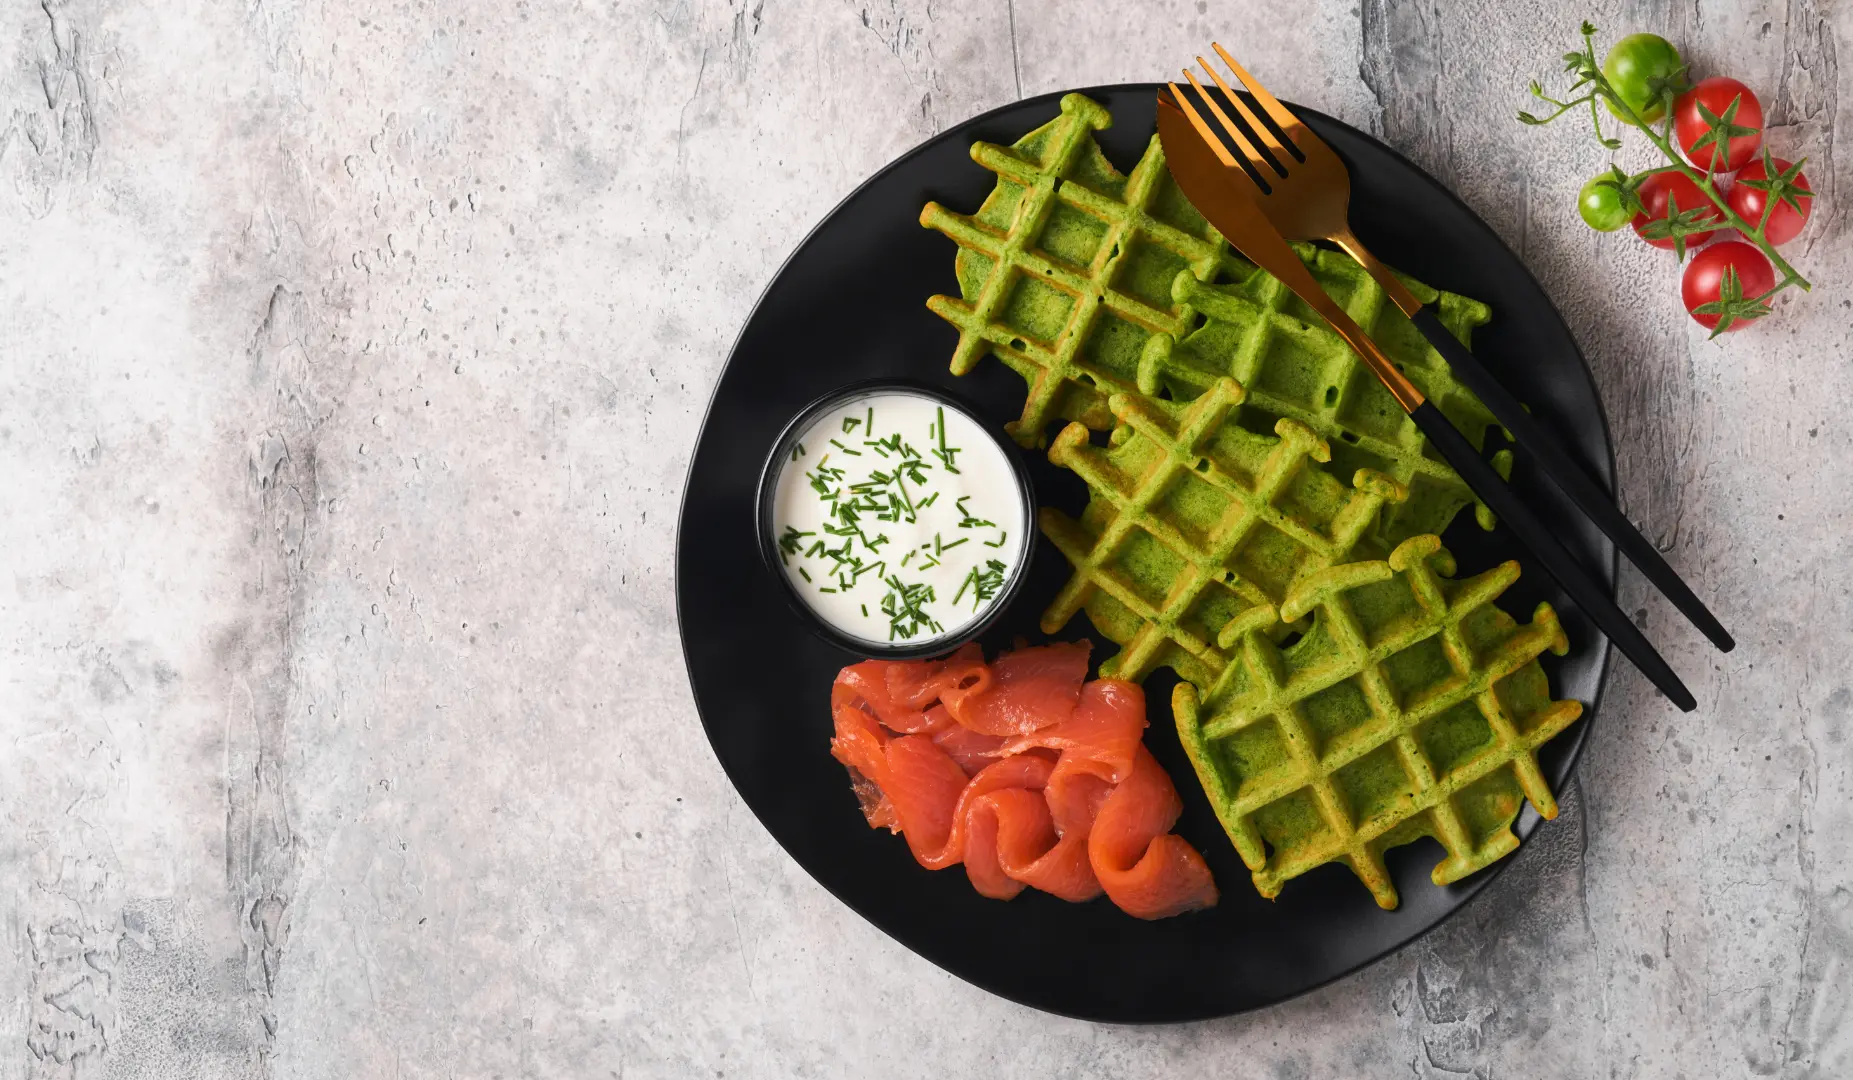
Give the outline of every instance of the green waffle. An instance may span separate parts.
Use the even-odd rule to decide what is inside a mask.
[[[1061,432],[1049,453],[1052,461],[1074,472],[1087,484],[1091,498],[1078,521],[1051,507],[1040,511],[1039,526],[1075,568],[1073,576],[1041,618],[1042,630],[1054,635],[1081,609],[1102,634],[1123,648],[1100,665],[1101,676],[1140,680],[1159,666],[1170,666],[1187,680],[1210,687],[1222,676],[1230,658],[1215,639],[1223,625],[1258,607],[1273,612],[1302,574],[1347,561],[1384,506],[1404,497],[1402,485],[1380,473],[1359,469],[1348,487],[1317,466],[1330,458],[1330,447],[1303,423],[1285,418],[1276,421],[1277,438],[1257,435],[1229,421],[1245,399],[1242,388],[1226,377],[1215,381],[1192,402],[1178,403],[1136,394],[1113,395],[1108,405],[1118,423],[1108,448],[1092,445],[1087,427],[1075,422]]]
[[[1176,304],[1202,314],[1201,326],[1180,338],[1168,333],[1154,334],[1146,343],[1137,377],[1140,391],[1186,399],[1201,393],[1218,377],[1234,377],[1249,393],[1235,421],[1252,430],[1266,431],[1282,416],[1301,421],[1331,443],[1333,472],[1342,477],[1364,467],[1392,476],[1409,489],[1409,499],[1387,508],[1375,538],[1384,552],[1410,536],[1443,531],[1462,507],[1477,503],[1471,491],[1448,464],[1426,453],[1426,439],[1385,387],[1327,323],[1277,279],[1244,263],[1244,273],[1228,285],[1210,284],[1179,274],[1172,291]],[[1447,364],[1362,267],[1343,254],[1300,243],[1294,247],[1324,289],[1357,321],[1450,421],[1478,447],[1496,421],[1482,403],[1454,378]],[[1491,315],[1484,304],[1401,278],[1423,303],[1435,303],[1443,325],[1464,343]],[[1501,473],[1509,471],[1510,453],[1501,449],[1493,458]],[[1491,528],[1490,512],[1478,505],[1481,526]]]
[[[1566,652],[1568,643],[1550,605],[1540,603],[1530,624],[1521,626],[1492,603],[1520,574],[1516,561],[1464,580],[1451,580],[1455,562],[1435,536],[1418,536],[1400,544],[1387,559],[1334,566],[1302,575],[1277,611],[1255,606],[1225,626],[1217,643],[1240,654],[1206,690],[1184,682],[1174,691],[1173,708],[1181,740],[1209,797],[1262,895],[1273,898],[1290,879],[1332,860],[1346,861],[1386,910],[1399,902],[1383,861],[1384,850],[1432,835],[1447,853],[1431,874],[1437,884],[1454,883],[1517,848],[1511,824],[1527,797],[1543,817],[1554,818],[1558,806],[1536,763],[1534,751],[1582,715],[1579,702],[1553,700],[1538,655]],[[1274,630],[1311,614],[1313,622],[1299,640],[1283,647]]]
[[[988,350],[1023,377],[1029,388],[1021,416],[1007,430],[1025,447],[1040,446],[1048,426],[1059,418],[1102,430],[1113,422],[1106,400],[1113,392],[1134,391],[1144,347],[1154,334],[1186,335],[1196,313],[1173,300],[1173,281],[1180,275],[1204,279],[1244,265],[1181,193],[1165,167],[1162,149],[1155,134],[1131,175],[1120,174],[1103,156],[1091,134],[1113,122],[1104,107],[1082,95],[1069,93],[1061,101],[1061,115],[1008,147],[977,141],[971,148],[972,159],[998,175],[998,183],[975,215],[967,217],[930,202],[922,211],[920,223],[943,233],[960,245],[955,265],[962,297],[933,296],[927,305],[961,332],[951,365],[954,374],[966,374]]]
[[[976,214],[969,217],[929,202],[919,220],[955,241],[960,297],[933,296],[927,306],[960,330],[950,368],[962,376],[990,351],[1025,379],[1028,390],[1021,416],[1007,428],[1024,447],[1040,446],[1052,422],[1068,419],[1102,431],[1114,424],[1107,398],[1124,391],[1192,398],[1222,374],[1234,377],[1250,391],[1236,422],[1265,435],[1279,418],[1297,419],[1328,441],[1333,451],[1330,472],[1344,480],[1362,466],[1390,475],[1409,488],[1410,497],[1378,524],[1374,537],[1384,552],[1406,536],[1441,530],[1473,497],[1450,467],[1428,455],[1420,432],[1338,336],[1284,287],[1235,253],[1183,196],[1170,176],[1156,135],[1129,176],[1121,174],[1103,157],[1092,135],[1113,122],[1104,107],[1080,94],[1068,94],[1059,116],[1009,147],[976,141],[970,154],[999,180]],[[1318,279],[1477,446],[1492,417],[1451,375],[1444,361],[1354,261],[1309,245],[1296,245]],[[1442,323],[1463,340],[1490,316],[1484,304],[1403,279],[1423,302],[1437,302]],[[1494,462],[1503,469],[1510,457],[1502,450]]]

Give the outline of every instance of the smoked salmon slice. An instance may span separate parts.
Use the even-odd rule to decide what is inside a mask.
[[[919,862],[934,869],[958,861],[945,856],[955,827],[955,810],[969,779],[957,763],[925,735],[904,735],[890,742],[887,748],[887,777],[883,788],[893,805],[905,839]]]
[[[1183,807],[1169,778],[1144,746],[1145,704],[1141,687],[1121,680],[1087,681],[1088,642],[1019,649],[987,664],[974,644],[938,661],[867,661],[842,669],[832,690],[833,754],[849,771],[853,788],[869,825],[901,833],[917,863],[934,871],[960,865],[979,894],[1007,900],[1032,887],[1074,903],[1105,895],[1129,914],[1153,920],[1216,904],[1219,895],[1200,853],[1170,831]]]
[[[1089,860],[1108,895],[1124,911],[1141,918],[1156,919],[1215,904],[1218,894],[1205,861],[1186,841],[1169,832],[1183,806],[1166,772],[1141,745],[1131,773],[1106,796],[1089,837]]]
[[[835,686],[850,689],[884,726],[898,733],[919,733],[931,729],[930,709],[948,689],[970,693],[987,689],[991,674],[977,645],[970,644],[941,660],[891,662],[871,660],[847,667],[839,673]]]
[[[1013,873],[1011,869],[1028,865],[1059,845],[1048,804],[1038,793],[1024,788],[1005,787],[988,793],[972,801],[966,842],[965,863],[969,880],[980,894],[995,899],[1011,899],[1027,886]]]
[[[1032,747],[1042,747],[1094,761],[1106,767],[1111,781],[1117,783],[1131,773],[1135,755],[1142,746],[1146,722],[1143,692],[1137,684],[1118,680],[1098,680],[1083,685],[1078,702],[1068,718],[1036,731],[1006,740],[998,751],[1005,754],[1019,753]]]
[[[971,686],[948,686],[941,690],[940,698],[958,723],[979,733],[1008,736],[1026,734],[1065,720],[1075,710],[1087,672],[1090,641],[1020,649],[1000,657],[990,669],[989,677],[975,680]]]
[[[847,768],[851,778],[852,788],[871,827],[900,831],[900,824],[885,790],[888,770],[886,749],[889,738],[888,732],[865,707],[855,690],[843,682],[840,676],[832,695],[834,731],[831,747],[833,756]]]
[[[934,732],[933,739],[970,775],[975,775],[983,768],[1003,755],[1006,738],[972,731],[950,720],[950,715],[946,714],[947,726]],[[944,713],[944,706],[936,706],[940,711]]]

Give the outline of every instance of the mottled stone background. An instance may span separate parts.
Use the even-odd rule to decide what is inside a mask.
[[[1760,90],[1781,152],[1806,155],[1825,208],[1793,253],[1819,283],[1754,332],[1709,344],[1679,309],[1670,258],[1577,223],[1570,199],[1603,154],[1576,125],[1529,131],[1512,120],[1529,77],[1553,73],[1584,11],[1541,2],[1349,0],[1136,2],[1103,0],[369,3],[352,0],[11,0],[0,15],[0,1078],[653,1076],[1846,1077],[1853,1073],[1853,812],[1849,812],[1853,319],[1838,111],[1853,10],[1834,0],[1591,1],[1604,30],[1657,29],[1705,71],[1734,73]],[[679,487],[708,392],[746,310],[797,239],[862,178],[920,139],[1021,94],[1165,75],[1214,36],[1231,43],[1275,89],[1380,134],[1454,187],[1522,253],[1579,332],[1610,408],[1626,504],[1739,635],[1738,651],[1719,657],[1629,570],[1622,591],[1703,701],[1682,717],[1620,664],[1564,813],[1463,918],[1372,970],[1287,1005],[1225,1022],[1135,1031],[1049,1018],[995,999],[929,966],[850,914],[786,858],[732,793],[704,742],[678,655],[669,567]]]

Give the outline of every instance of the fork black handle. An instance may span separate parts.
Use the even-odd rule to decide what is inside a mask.
[[[1529,454],[1546,474],[1618,547],[1694,626],[1698,628],[1723,653],[1734,649],[1734,639],[1644,536],[1631,524],[1606,491],[1569,454],[1555,436],[1532,416],[1439,320],[1432,306],[1424,306],[1411,319],[1427,340],[1448,363],[1456,377],[1471,390],[1513,436],[1521,452]]]
[[[1465,436],[1452,425],[1432,402],[1426,402],[1409,413],[1434,447],[1537,560],[1599,628],[1682,712],[1696,709],[1696,699],[1652,645],[1568,550],[1557,540],[1551,527],[1521,501]]]

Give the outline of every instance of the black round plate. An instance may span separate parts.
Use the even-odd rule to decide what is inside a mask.
[[[690,468],[678,536],[677,591],[683,645],[698,709],[714,750],[743,799],[791,856],[839,899],[914,951],[963,978],[1017,1002],[1066,1015],[1113,1022],[1177,1021],[1231,1014],[1281,1001],[1369,964],[1426,932],[1480,891],[1509,860],[1452,887],[1436,887],[1427,876],[1443,853],[1431,839],[1391,851],[1388,861],[1403,903],[1384,913],[1346,867],[1330,864],[1291,882],[1276,901],[1262,900],[1195,781],[1168,712],[1173,676],[1163,671],[1147,679],[1148,743],[1175,780],[1187,806],[1176,830],[1205,854],[1223,893],[1219,907],[1151,924],[1126,916],[1105,900],[1071,905],[1032,890],[1007,903],[982,898],[958,869],[935,873],[918,867],[900,838],[866,826],[843,769],[830,755],[829,690],[837,669],[858,659],[806,632],[758,554],[754,491],[766,456],[786,424],[807,403],[836,387],[871,378],[907,378],[954,389],[1000,426],[1017,415],[1025,392],[1018,377],[990,358],[962,380],[947,371],[957,333],[924,307],[929,294],[956,293],[953,243],[917,223],[929,199],[971,213],[995,181],[967,155],[974,139],[1007,144],[1057,115],[1060,95],[1050,94],[995,110],[939,135],[867,180],[811,233],[768,287],[742,332],[717,387]],[[1351,167],[1354,230],[1382,259],[1435,286],[1484,300],[1495,316],[1473,341],[1477,355],[1568,442],[1597,476],[1612,484],[1613,450],[1593,379],[1560,315],[1520,261],[1471,210],[1411,163],[1367,135],[1308,109],[1298,111]],[[1585,718],[1541,752],[1543,773],[1561,791],[1589,729],[1608,660],[1606,643],[1541,573],[1532,572],[1506,593],[1501,606],[1525,619],[1540,599],[1557,606],[1573,646],[1567,658],[1545,658],[1557,693],[1589,704]],[[1098,136],[1109,159],[1129,171],[1154,131],[1155,83],[1083,90],[1111,110],[1116,125]],[[1068,575],[1064,558],[1045,545],[1015,603],[982,638],[989,656],[1019,637],[1042,642],[1037,617]],[[1513,484],[1549,520],[1562,521],[1562,540],[1614,584],[1615,550],[1549,483],[1526,472],[1522,457]],[[1484,535],[1464,513],[1445,538],[1467,574],[1524,553],[1503,529]],[[1040,501],[1077,514],[1086,498],[1080,482],[1032,453],[1026,462]],[[1083,615],[1056,636],[1069,640],[1092,632]],[[1540,821],[1528,806],[1516,826],[1524,836]]]

